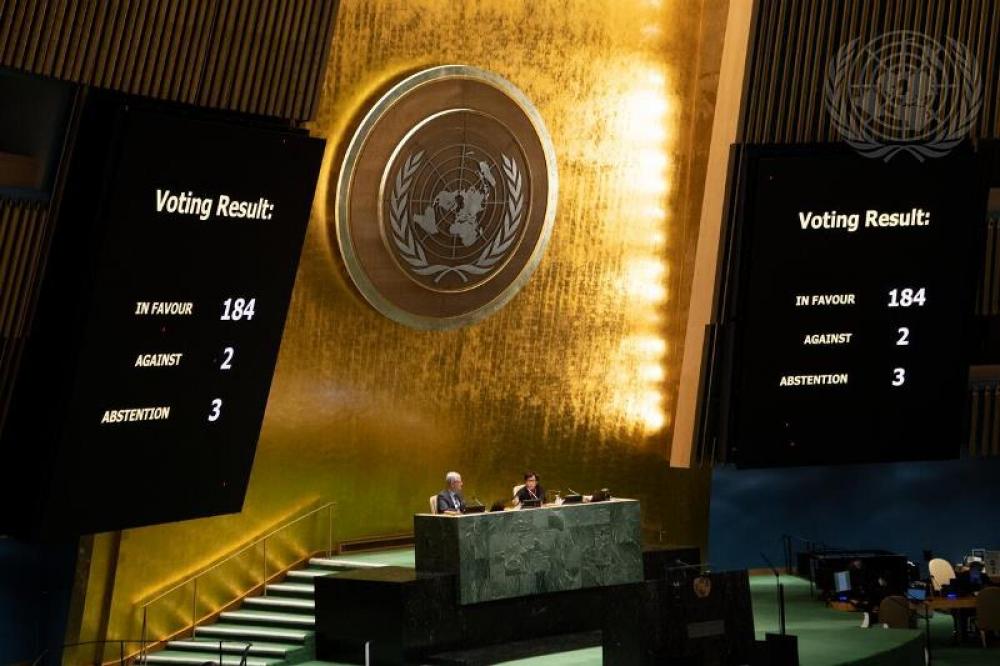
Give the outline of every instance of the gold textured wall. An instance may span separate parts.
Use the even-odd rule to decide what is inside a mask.
[[[93,632],[101,612],[109,613],[108,637],[138,635],[136,603],[307,506],[330,499],[338,502],[336,538],[406,532],[451,468],[463,473],[467,491],[487,503],[507,496],[525,468],[537,470],[546,488],[589,491],[602,486],[642,500],[644,529],[668,542],[706,544],[710,472],[668,469],[671,421],[726,12],[727,0],[342,0],[318,112],[309,129],[330,141],[243,514],[126,531],[118,547],[112,594],[87,600],[81,633]],[[405,72],[449,62],[488,68],[511,80],[534,101],[554,138],[560,174],[558,213],[549,250],[524,290],[500,313],[472,327],[444,332],[419,332],[391,322],[366,305],[343,276],[332,237],[333,183],[350,123],[375,92]],[[106,589],[106,567],[94,566],[89,579],[95,589]]]

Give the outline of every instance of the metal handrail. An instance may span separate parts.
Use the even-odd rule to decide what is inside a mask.
[[[120,663],[125,664],[124,647],[125,644],[141,644],[142,640],[132,639],[121,639],[117,640],[99,640],[70,643],[61,645],[57,649],[61,652],[67,648],[76,647],[87,645],[97,645],[112,644],[116,643],[120,645]],[[45,648],[32,663],[31,666],[38,666],[41,662],[52,650],[51,648]]]
[[[225,563],[249,550],[283,530],[321,511],[335,506],[337,502],[329,502],[308,512],[284,525],[275,529],[251,542],[200,572],[192,575],[143,604],[144,607],[151,605],[192,581],[209,573]],[[330,523],[331,527],[328,545],[328,555],[332,553],[332,511]]]
[[[124,647],[127,644],[138,644],[143,645],[144,641],[140,639],[113,639],[109,640],[97,640],[69,643],[59,646],[58,650],[62,652],[67,648],[78,647],[88,645],[120,644],[120,652],[119,663],[123,666],[127,663]],[[242,651],[240,666],[246,666],[248,659],[249,651],[253,644],[252,642],[247,642]],[[31,666],[38,666],[41,662],[52,650],[46,647],[32,663]],[[223,664],[223,646],[226,641],[223,639],[218,640],[219,650],[219,665]],[[205,641],[206,645],[212,645],[214,641]],[[140,662],[143,660],[140,655]]]
[[[327,556],[331,556],[333,552],[333,516],[336,502],[328,502],[282,525],[259,537],[203,570],[186,578],[155,597],[143,603],[142,608],[142,624],[140,641],[134,641],[142,644],[139,656],[140,663],[144,663],[150,641],[147,637],[148,619],[148,610],[150,606],[187,585],[193,583],[194,587],[192,595],[192,628],[197,622],[197,592],[199,580],[235,558],[262,544],[263,552],[263,567],[261,585],[266,586],[268,578],[267,565],[267,540],[306,519],[324,510],[328,510]]]

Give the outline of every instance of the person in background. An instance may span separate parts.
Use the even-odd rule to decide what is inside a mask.
[[[461,514],[465,506],[465,501],[461,493],[463,486],[462,476],[458,473],[453,471],[447,473],[445,478],[446,486],[437,496],[437,510],[439,514],[454,515]]]
[[[514,498],[515,505],[519,505],[523,502],[530,500],[540,500],[544,503],[545,491],[539,484],[539,480],[537,474],[532,471],[524,473],[524,485],[519,489]]]

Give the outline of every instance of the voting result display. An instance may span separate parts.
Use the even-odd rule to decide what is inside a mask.
[[[728,358],[726,389],[726,433],[733,459],[741,466],[820,464],[952,458],[959,454],[968,371],[967,340],[978,268],[975,244],[984,227],[986,196],[977,155],[963,146],[944,158],[919,161],[904,153],[889,161],[862,157],[840,146],[772,147],[745,146],[738,173],[741,197],[734,216],[726,282]]]
[[[38,482],[40,523],[55,532],[93,532],[235,511],[241,508],[264,413],[325,142],[289,129],[182,112],[119,96],[94,93],[83,111],[48,261],[61,269],[46,274],[5,437],[5,449],[14,452],[25,483]]]

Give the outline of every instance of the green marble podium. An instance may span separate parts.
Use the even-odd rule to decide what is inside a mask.
[[[459,604],[471,604],[536,594],[638,582],[643,579],[640,527],[640,506],[637,500],[617,499],[606,502],[553,506],[531,509],[452,516],[419,514],[414,517],[416,571],[422,573],[446,573],[456,575]]]

